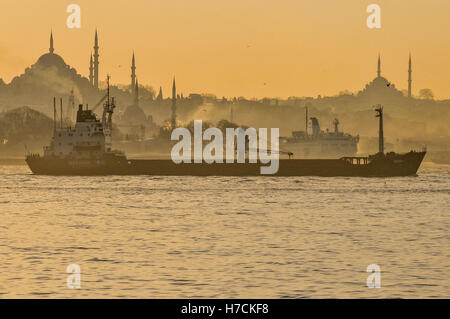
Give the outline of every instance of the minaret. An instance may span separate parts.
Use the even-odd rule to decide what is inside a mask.
[[[163,99],[162,87],[160,85],[160,88],[159,93],[157,97],[157,101],[162,101]]]
[[[49,53],[53,54],[54,50],[53,39],[52,31],[51,33],[50,38],[50,44]]]
[[[410,98],[412,95],[412,69],[411,54],[409,54],[409,61],[408,78],[408,97]]]
[[[173,80],[172,97],[172,110],[171,125],[172,129],[175,129],[176,127],[176,91],[175,76]]]
[[[136,75],[135,71],[136,69],[135,62],[135,58],[134,51],[132,57],[131,75],[131,90],[133,95],[136,85]]]
[[[135,81],[134,94],[134,105],[139,106],[139,99],[138,84],[138,80],[136,77]]]
[[[91,85],[94,85],[94,76],[93,59],[92,54],[90,55],[90,59],[89,76],[89,81]]]
[[[377,73],[377,77],[381,77],[381,64],[380,53],[378,56],[378,64]]]
[[[98,40],[97,29],[95,32],[95,36],[94,55],[94,87],[97,88],[98,88],[99,69],[99,56],[98,52],[99,48],[98,44]]]

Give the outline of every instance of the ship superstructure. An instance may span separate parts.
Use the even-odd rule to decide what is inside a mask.
[[[291,137],[280,137],[280,147],[289,151],[295,154],[295,158],[333,158],[345,156],[356,156],[358,150],[359,136],[354,136],[350,134],[339,131],[339,120],[335,119],[333,122],[334,129],[331,131],[328,130],[324,131],[320,128],[319,120],[315,117],[308,118],[308,109],[306,109],[306,131],[293,131]]]
[[[94,109],[89,109],[87,105],[80,104],[77,111],[76,118],[76,122],[74,127],[64,127],[62,119],[62,105],[61,108],[61,121],[58,128],[56,117],[56,99],[54,99],[54,132],[53,137],[49,146],[44,147],[44,155],[42,159],[63,160],[67,165],[77,167],[88,167],[97,168],[102,166],[112,159],[121,160],[126,160],[125,155],[121,152],[112,149],[112,118],[115,107],[115,99],[110,97],[109,82],[109,76],[107,79],[107,93],[96,106],[100,105],[104,100],[102,117],[100,121],[94,112]],[[39,156],[35,154],[31,154],[26,158],[35,158]]]
[[[100,153],[107,151],[111,151],[111,134],[107,127],[97,119],[94,113],[80,104],[77,113],[77,117],[75,127],[63,127],[55,128],[53,137],[50,146],[44,147],[44,156],[49,156],[66,157],[70,156],[79,157],[85,157],[92,154],[93,151]]]

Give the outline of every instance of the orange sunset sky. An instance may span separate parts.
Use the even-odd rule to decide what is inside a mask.
[[[55,51],[82,75],[88,76],[89,56],[92,51],[95,27],[98,27],[100,47],[100,73],[102,81],[108,72],[114,83],[129,83],[132,50],[136,53],[137,73],[140,84],[153,86],[156,90],[162,86],[165,97],[169,91],[172,77],[176,74],[178,91],[184,93],[212,93],[218,96],[274,97],[334,95],[344,90],[357,91],[376,76],[377,53],[382,53],[382,73],[400,89],[407,88],[407,65],[409,51],[413,58],[413,96],[421,89],[430,88],[438,99],[450,98],[450,0],[222,0],[38,0],[1,0],[0,76],[7,83],[48,50],[50,29],[54,31]],[[367,29],[367,6],[373,3],[381,5],[382,29]],[[66,7],[72,3],[81,5],[81,29],[68,29]]]

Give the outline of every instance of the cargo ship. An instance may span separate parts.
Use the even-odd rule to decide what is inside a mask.
[[[44,148],[44,154],[27,154],[26,161],[33,174],[46,175],[78,175],[83,176],[106,175],[148,175],[171,176],[261,176],[261,163],[185,163],[176,164],[170,159],[128,159],[123,152],[113,150],[111,137],[112,127],[112,118],[115,106],[114,98],[110,98],[108,77],[106,100],[103,106],[103,115],[101,120],[97,119],[96,113],[79,104],[75,127],[62,128],[62,122],[59,128],[56,124],[56,106],[54,102],[55,117],[54,134],[50,145]],[[376,109],[380,124],[379,131],[379,153],[366,157],[347,156],[334,159],[290,159],[279,159],[279,168],[276,174],[267,176],[350,176],[373,177],[408,176],[416,174],[427,151],[413,151],[404,154],[384,153],[383,120],[383,110],[381,106]]]

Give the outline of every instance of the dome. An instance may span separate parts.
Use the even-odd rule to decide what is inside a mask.
[[[400,96],[404,95],[394,86],[396,85],[392,83],[384,77],[380,76],[374,78],[371,82],[367,84],[363,90],[358,93],[359,96],[363,95],[364,96]]]
[[[385,77],[379,76],[380,77],[376,77],[373,81],[366,85],[366,90],[377,90],[377,91],[389,89],[395,89],[395,85],[389,82]]]
[[[376,77],[372,82],[374,86],[387,86],[391,83],[384,77],[380,76],[378,77]]]
[[[144,112],[140,107],[136,105],[132,105],[127,108],[124,113],[123,118],[124,121],[130,123],[137,124],[141,124],[146,122],[146,116]]]
[[[66,68],[67,66],[62,57],[57,54],[53,53],[46,53],[40,57],[36,63],[37,66],[49,67],[54,66],[58,68]]]

